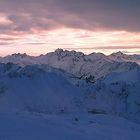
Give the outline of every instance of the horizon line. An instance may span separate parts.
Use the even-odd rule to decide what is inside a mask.
[[[120,52],[127,55],[140,55],[140,51],[133,51],[135,52],[125,51],[125,48],[124,50],[122,49],[118,49],[115,51],[111,52],[108,54],[106,54],[101,51],[93,51],[89,53],[85,53],[84,51],[79,51],[77,50],[81,50],[85,49],[90,50],[94,49],[99,50],[103,50],[101,49],[106,50],[115,50],[112,48],[106,48],[104,47],[100,48],[96,48],[91,47],[87,48],[62,48],[52,49],[52,51],[49,51],[45,53],[42,53],[35,55],[25,52],[21,53],[21,52],[10,53],[6,55],[1,56],[0,54],[0,57],[4,57],[9,56],[16,54],[19,55],[17,54],[24,55],[25,55],[33,57],[37,57],[42,55],[46,55],[50,53],[52,53],[59,49],[63,50],[64,51],[71,51],[80,52],[84,54],[85,55],[89,55],[93,53],[97,53],[96,54],[100,53],[106,55],[104,56],[108,56],[114,53]],[[121,51],[122,50],[124,51]]]

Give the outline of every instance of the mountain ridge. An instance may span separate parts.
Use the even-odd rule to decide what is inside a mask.
[[[110,55],[107,56],[101,53],[92,53],[88,55],[85,55],[85,54],[81,52],[71,51],[60,49],[58,49],[53,52],[51,52],[45,55],[41,55],[36,57],[34,56],[29,56],[26,54],[21,54],[19,53],[7,56],[0,59],[1,64],[2,63],[7,63],[9,62],[17,64],[21,66],[31,65],[35,64],[40,65],[48,65],[55,68],[63,70],[78,77],[82,77],[83,80],[87,80],[87,79],[91,82],[95,82],[95,81],[104,77],[109,73],[114,71],[126,71],[132,68],[133,67],[137,67],[140,63],[140,59],[137,59],[137,57],[129,55],[124,54],[121,52],[114,53]]]

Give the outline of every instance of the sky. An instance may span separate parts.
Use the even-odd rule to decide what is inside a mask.
[[[45,54],[58,48],[66,49],[71,50],[81,51],[85,53],[100,52],[107,54],[114,52],[119,51],[130,54],[140,54],[140,0],[0,0],[0,55],[3,56],[14,53],[26,53],[32,55],[36,55]]]

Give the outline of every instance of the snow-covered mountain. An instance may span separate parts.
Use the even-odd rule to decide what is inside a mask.
[[[0,58],[0,62],[3,63],[8,63],[9,62],[21,65],[22,66],[29,65],[30,64],[34,64],[35,62],[34,61],[35,57],[34,56],[30,56],[25,53],[23,54],[18,53],[16,54],[17,53],[3,57]]]
[[[5,63],[11,62],[22,66],[34,64],[37,64],[42,65],[46,64],[55,68],[61,69],[71,74],[73,74],[78,78],[87,80],[91,82],[95,82],[96,80],[104,77],[111,72],[120,72],[127,71],[135,67],[138,67],[138,64],[140,64],[140,59],[138,59],[134,56],[126,55],[120,52],[114,53],[108,56],[105,55],[101,53],[92,53],[88,55],[86,55],[80,52],[63,50],[62,49],[58,49],[54,52],[52,52],[45,55],[41,55],[36,57],[25,55],[27,54],[12,54],[14,55],[4,57],[0,59],[0,62]]]
[[[140,59],[140,55],[133,55],[136,59]]]
[[[55,113],[74,112],[80,108],[81,106],[80,111],[82,109],[82,105],[81,101],[82,97],[82,93],[81,89],[73,85],[69,82],[68,83],[67,77],[66,77],[58,72],[52,70],[47,72],[41,69],[36,66],[29,66],[21,67],[14,64],[9,63],[7,64],[0,64],[0,70],[1,68],[0,75],[0,111],[22,111],[26,110],[33,112]]]
[[[97,82],[90,90],[89,95],[87,95],[87,102],[89,103],[89,107],[91,111],[92,112],[97,111],[105,113],[113,114],[117,115],[122,116],[135,121],[140,122],[140,68],[136,69],[134,69],[127,72],[115,72],[111,73],[102,80]]]
[[[78,87],[76,83],[79,79],[70,74],[58,69],[51,67],[47,65],[30,65],[23,67],[17,65],[17,64],[8,63],[6,64],[0,64],[0,111],[19,111],[42,112],[47,114],[50,113],[70,113],[75,112],[99,113],[116,114],[114,115],[125,117],[134,121],[140,122],[139,115],[140,117],[140,97],[139,93],[140,89],[140,67],[133,68],[126,72],[115,72],[108,74],[105,78],[98,81],[94,83],[89,83],[86,81],[82,80]]]
[[[66,71],[84,79],[90,79],[91,77],[91,81],[94,82],[94,81],[103,77],[109,73],[115,71],[125,71],[129,70],[134,67],[137,67],[137,61],[129,61],[130,59],[127,61],[123,59],[121,61],[117,58],[119,57],[112,57],[112,55],[108,56],[103,55],[105,54],[99,53],[93,53],[88,55],[84,55],[84,54],[80,52],[70,51],[65,51],[61,49],[58,49],[54,52],[50,53],[46,55],[43,55],[37,58],[38,63],[41,64],[47,64],[52,66],[53,67],[65,70]],[[120,56],[124,57],[127,55],[123,54]]]
[[[121,52],[116,52],[118,53],[111,53],[113,54],[109,55],[109,58],[115,61],[122,62],[135,62],[140,65],[140,59],[139,55],[127,55]]]
[[[80,52],[72,51],[65,51],[61,49],[57,49],[56,51],[45,55],[41,55],[37,57],[29,56],[26,54],[15,54],[0,58],[0,125],[0,139],[27,139],[26,134],[32,139],[38,139],[50,137],[56,140],[60,139],[65,140],[67,135],[70,140],[85,139],[91,140],[95,138],[100,140],[101,139],[110,140],[108,139],[118,140],[125,139],[130,140],[134,139],[139,140],[140,122],[140,60],[138,55],[126,55],[120,52],[111,54],[112,55],[107,56],[101,53],[93,53],[86,55]],[[59,137],[53,134],[52,132],[59,135]],[[130,121],[136,122],[134,123],[128,121]],[[46,132],[46,130],[51,130]]]

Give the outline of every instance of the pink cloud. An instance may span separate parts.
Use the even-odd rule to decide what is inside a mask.
[[[4,16],[6,15],[0,14],[0,26],[7,26],[13,23],[12,21],[7,18],[9,17]]]

